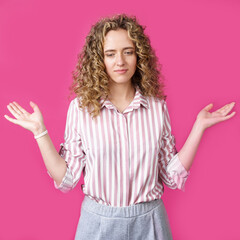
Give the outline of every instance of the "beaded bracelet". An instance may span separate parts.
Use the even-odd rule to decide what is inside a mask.
[[[36,139],[37,139],[47,134],[49,132],[46,130],[40,134],[36,136],[33,137]]]

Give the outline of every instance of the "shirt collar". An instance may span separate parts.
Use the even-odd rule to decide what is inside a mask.
[[[147,98],[141,94],[141,92],[139,86],[136,86],[136,90],[135,95],[133,100],[130,104],[127,109],[129,108],[133,109],[137,109],[138,108],[142,105],[144,107],[148,109],[149,107],[149,102]],[[105,107],[104,106],[109,109],[113,109],[115,108],[113,104],[112,104],[108,98],[104,101],[104,100],[102,97],[100,100],[100,104],[102,104],[101,108]]]

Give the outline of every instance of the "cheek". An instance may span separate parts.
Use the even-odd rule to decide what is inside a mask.
[[[135,61],[132,61],[131,65],[133,69],[134,67],[136,70],[137,63],[137,59],[134,60]]]
[[[107,71],[111,70],[112,66],[112,63],[110,61],[106,61],[105,59],[104,63]]]
[[[133,60],[132,58],[132,64],[135,65],[137,64],[137,56],[134,56]]]

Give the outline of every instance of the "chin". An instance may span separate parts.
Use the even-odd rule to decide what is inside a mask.
[[[129,80],[125,80],[127,81],[122,80],[124,81],[118,80],[113,80],[112,82],[116,83],[117,84],[125,84],[132,81]]]
[[[124,78],[126,79],[122,78],[123,79],[119,78],[115,78],[117,79],[111,79],[111,82],[116,83],[122,84],[126,83],[131,82],[131,79],[127,78],[128,79]]]

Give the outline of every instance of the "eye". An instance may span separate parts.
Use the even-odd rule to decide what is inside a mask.
[[[106,54],[107,57],[111,57],[115,54],[111,53],[113,54]]]
[[[129,55],[133,54],[133,51],[129,51],[125,52],[127,54],[125,55]]]

